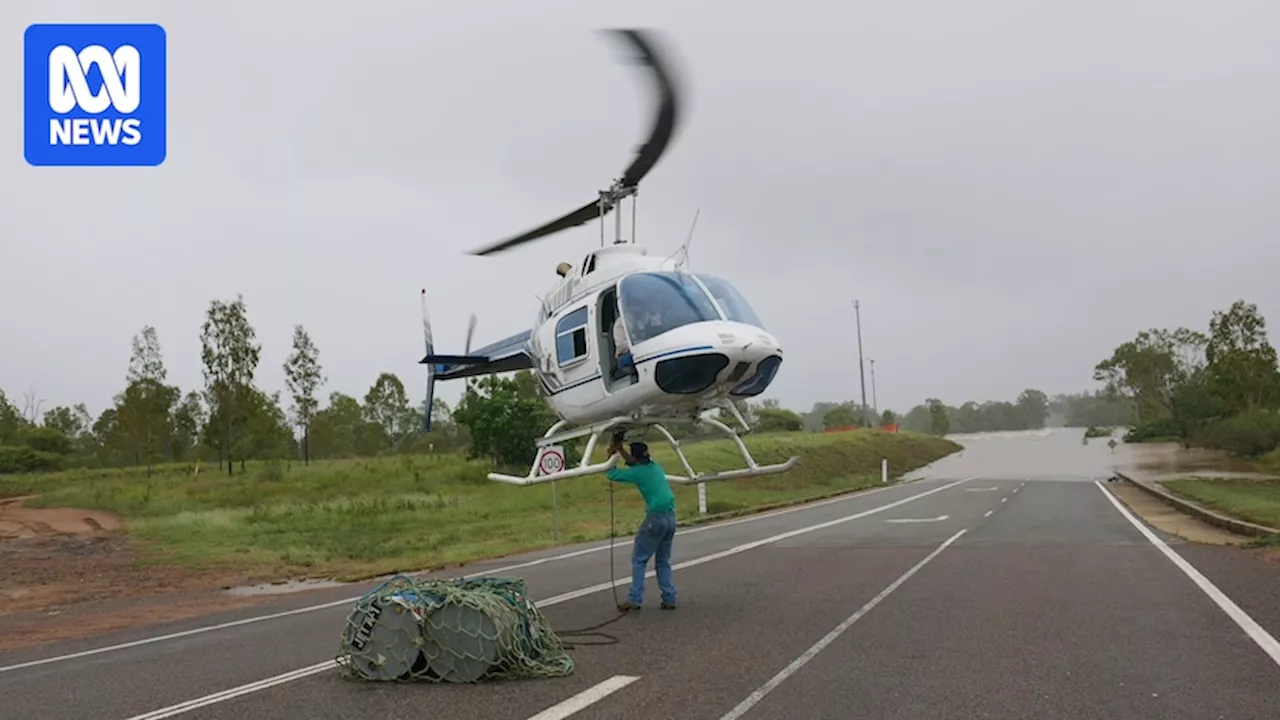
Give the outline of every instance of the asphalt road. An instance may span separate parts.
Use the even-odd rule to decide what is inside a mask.
[[[331,663],[351,600],[371,585],[311,592],[226,616],[0,654],[0,718],[103,718],[109,720],[415,717],[525,720],[570,717],[561,702],[580,708],[572,718],[712,718],[1278,718],[1280,708],[1280,568],[1237,548],[1190,546],[1133,522],[1106,491],[1110,465],[1124,460],[1096,441],[1085,447],[1071,431],[1038,436],[970,438],[964,451],[929,468],[915,481],[812,506],[684,531],[674,546],[680,609],[658,611],[656,582],[648,580],[646,608],[604,628],[618,643],[573,649],[576,671],[567,678],[469,685],[379,684],[341,680]],[[604,621],[614,614],[607,552],[592,544],[485,564],[500,575],[524,577],[554,628],[565,629]],[[616,554],[617,576],[627,576],[629,545],[623,540]]]

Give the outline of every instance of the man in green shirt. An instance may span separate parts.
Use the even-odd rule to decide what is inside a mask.
[[[620,441],[616,440],[609,447],[610,456],[616,452],[621,454],[628,467],[615,467],[608,470],[605,475],[610,481],[634,484],[646,503],[646,515],[635,537],[632,556],[632,585],[627,599],[618,606],[623,611],[642,608],[646,569],[649,559],[653,557],[658,582],[661,592],[661,609],[674,609],[676,605],[676,593],[670,559],[676,527],[674,495],[666,478],[665,469],[650,457],[645,442],[630,443],[630,453],[624,450]]]

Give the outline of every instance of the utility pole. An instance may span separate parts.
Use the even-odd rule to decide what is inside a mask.
[[[872,402],[873,414],[875,417],[875,421],[878,422],[879,415],[878,410],[878,402],[876,392],[876,384],[874,368],[875,360],[872,358],[868,358],[868,362],[870,366],[872,389]]]
[[[853,302],[856,317],[859,363],[859,369],[861,392],[861,400],[860,415],[865,423],[866,420],[866,395],[862,340],[861,334],[860,313],[860,308],[859,301],[855,299]]]

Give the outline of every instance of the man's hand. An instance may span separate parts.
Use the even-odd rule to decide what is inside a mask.
[[[616,454],[620,456],[625,464],[630,464],[631,459],[621,442],[613,441],[608,448],[608,453],[611,458]]]

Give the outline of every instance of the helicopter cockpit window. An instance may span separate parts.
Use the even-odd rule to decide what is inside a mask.
[[[621,281],[619,290],[624,318],[632,343],[639,343],[676,328],[693,323],[721,319],[710,299],[703,290],[690,276],[679,273],[653,272],[627,276]]]
[[[559,365],[563,366],[587,355],[587,328],[588,312],[586,307],[580,307],[559,320],[556,327],[556,339],[557,357]]]
[[[720,278],[704,274],[696,274],[697,278],[705,285],[726,315],[726,319],[754,326],[763,329],[763,324],[745,298],[738,290],[726,281]]]

